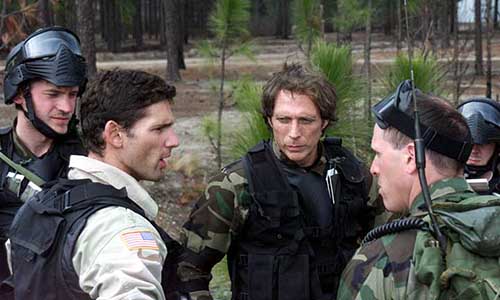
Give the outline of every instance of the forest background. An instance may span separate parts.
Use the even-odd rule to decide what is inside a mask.
[[[260,117],[258,105],[261,84],[286,63],[299,62],[323,72],[336,85],[339,95],[339,120],[330,133],[340,136],[355,153],[369,162],[371,158],[369,147],[372,122],[369,107],[394,89],[401,80],[408,78],[408,49],[413,50],[417,87],[447,98],[455,105],[471,97],[488,96],[498,101],[500,92],[499,75],[499,0],[409,0],[406,8],[402,0],[81,0],[0,0],[0,61],[2,71],[9,50],[37,28],[53,25],[64,26],[76,32],[81,39],[83,53],[89,65],[89,76],[100,70],[118,68],[141,69],[161,76],[176,86],[178,94],[175,99],[176,131],[180,137],[181,146],[173,152],[172,168],[159,183],[143,183],[160,205],[159,221],[175,238],[190,209],[191,205],[203,190],[208,180],[221,166],[234,160],[255,141],[268,135]],[[219,265],[211,285],[216,299],[229,299],[230,293],[224,266]],[[14,107],[3,105],[3,99],[0,105],[0,126],[10,125],[15,114]]]

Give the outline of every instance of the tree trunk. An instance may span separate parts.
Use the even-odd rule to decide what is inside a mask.
[[[483,63],[482,44],[482,40],[481,7],[481,0],[475,0],[474,8],[475,12],[475,75],[483,75],[484,71],[483,70]]]
[[[75,5],[75,1],[77,0],[68,0],[66,1],[65,2],[65,12],[64,10],[65,18],[65,27],[66,27],[71,30],[76,32],[76,16],[75,11],[76,13]]]
[[[119,50],[122,36],[120,16],[119,7],[117,4],[116,0],[104,0],[106,20],[105,22],[106,24],[106,34],[105,36],[108,49],[112,52],[116,52]]]
[[[438,17],[440,21],[440,27],[438,31],[439,32],[441,32],[441,46],[444,48],[449,48],[450,46],[450,23],[451,18],[450,13],[450,5],[449,1],[443,1],[442,0],[441,13],[438,12]]]
[[[8,0],[3,0],[2,3],[2,8],[0,18],[0,37],[4,36],[4,27],[5,29],[4,23],[4,19],[7,14],[7,10]],[[6,46],[5,43],[4,39],[2,37],[1,42],[1,46],[4,47]]]
[[[487,31],[486,29],[487,41],[486,45],[487,51],[487,59],[486,82],[486,97],[491,98],[492,98],[492,70],[491,47],[491,43],[493,32],[492,20],[491,18],[492,14],[491,1],[487,0],[486,9],[486,17]]]
[[[142,1],[140,0],[135,0],[135,7],[136,9],[134,18],[133,23],[133,33],[136,46],[138,50],[142,48],[143,46],[143,38],[142,17]]]
[[[81,0],[76,2],[77,16],[77,22],[78,34],[81,41],[82,54],[85,58],[88,66],[88,77],[90,78],[94,76],[97,72],[96,65],[96,49],[95,45],[94,10],[94,0]]]
[[[494,29],[497,29],[498,27],[498,6],[499,0],[495,0],[494,5],[494,15],[493,13],[494,19]]]
[[[457,17],[457,8],[458,8],[456,0],[447,0],[449,1],[450,19],[450,26],[449,31],[450,33],[454,33],[455,31],[455,27],[458,26]]]
[[[184,43],[187,39],[187,30],[186,21],[187,6],[186,1],[182,1],[177,0],[178,2],[179,11],[177,21],[177,26],[178,30],[177,35],[177,44],[178,60],[178,64],[179,68],[185,70],[186,68],[184,57]]]
[[[403,30],[402,29],[403,25],[402,20],[403,20],[403,16],[401,8],[401,1],[397,1],[397,6],[396,10],[398,22],[397,32],[397,39],[396,44],[397,52],[398,54],[401,50],[402,46],[402,34]]]
[[[227,46],[224,40],[222,44],[221,65],[221,78],[220,82],[219,101],[218,111],[217,126],[218,130],[217,131],[217,148],[216,146],[217,154],[217,158],[218,168],[220,169],[222,166],[222,121],[223,110],[225,105],[224,87],[225,79],[225,71],[226,51]]]
[[[40,26],[43,27],[51,26],[51,16],[50,5],[49,0],[39,0],[38,3],[38,18],[40,22]]]
[[[290,19],[289,4],[289,0],[280,0],[278,1],[277,18],[278,18],[276,36],[277,36],[283,39],[288,39],[290,34]]]
[[[181,80],[181,76],[179,70],[179,47],[178,45],[180,40],[179,37],[180,28],[179,27],[178,9],[179,4],[180,4],[178,0],[165,0],[164,4],[165,26],[166,45],[167,49],[167,70],[166,76],[168,81],[177,81]]]
[[[371,45],[372,39],[371,35],[372,33],[371,28],[372,0],[368,0],[367,6],[368,14],[366,22],[366,36],[364,53],[365,55],[365,65],[367,85],[367,93],[365,115],[369,121],[371,119],[371,110],[372,86],[371,62]]]

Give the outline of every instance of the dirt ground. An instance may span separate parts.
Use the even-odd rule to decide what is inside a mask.
[[[214,86],[218,86],[219,71],[217,65],[210,65],[197,54],[195,49],[188,48],[186,55],[187,70],[182,70],[181,75],[184,81],[173,84],[177,87],[177,95],[175,99],[174,113],[177,119],[175,129],[180,139],[181,145],[174,150],[171,162],[172,168],[168,171],[163,180],[157,183],[145,182],[144,186],[149,190],[160,205],[159,223],[171,233],[174,238],[178,237],[180,227],[185,220],[190,210],[190,204],[199,197],[207,181],[217,170],[214,154],[208,141],[200,131],[201,118],[217,110],[217,95],[214,90]],[[293,40],[279,40],[272,38],[258,38],[255,43],[255,58],[251,60],[239,57],[231,58],[227,63],[227,79],[236,80],[246,76],[258,81],[265,81],[275,72],[279,70],[284,62],[303,61],[304,57]],[[166,67],[165,54],[160,52],[132,53],[124,54],[98,53],[98,69],[127,68],[142,69],[164,77]],[[393,42],[383,36],[374,36],[372,60],[376,67],[374,72],[383,72],[383,69],[395,55],[396,50]],[[241,116],[234,108],[230,101],[224,113],[225,126],[236,126]],[[13,107],[0,104],[0,125],[4,126],[10,124],[15,112]],[[354,57],[357,61],[358,69],[361,69],[363,53],[362,36],[354,35]],[[483,94],[485,89],[484,78],[477,78],[463,97]],[[494,43],[494,53],[500,54],[500,43]],[[493,95],[500,94],[500,87],[495,84]],[[500,70],[500,58],[495,60],[496,70]],[[473,62],[470,56],[470,69],[473,70]],[[498,82],[499,74],[495,73],[495,82]],[[326,38],[334,41],[333,35]],[[375,73],[375,77],[380,75]]]

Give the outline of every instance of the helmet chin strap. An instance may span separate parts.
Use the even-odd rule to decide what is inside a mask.
[[[476,178],[480,177],[487,172],[491,171],[495,174],[495,169],[497,165],[498,161],[498,156],[499,150],[497,145],[496,148],[492,156],[486,165],[482,166],[466,165],[465,167],[465,171],[468,175],[468,178]]]
[[[54,140],[59,139],[65,136],[65,134],[61,134],[55,131],[49,126],[41,120],[36,116],[32,101],[32,96],[29,88],[26,88],[23,94],[25,99],[26,107],[26,111],[23,110],[25,115],[36,129],[45,136],[49,138]]]

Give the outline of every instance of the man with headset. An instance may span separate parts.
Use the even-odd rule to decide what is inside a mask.
[[[337,299],[439,299],[433,296],[446,293],[452,299],[455,291],[442,290],[434,281],[439,280],[441,252],[437,242],[440,237],[424,239],[430,231],[426,221],[429,215],[418,173],[417,160],[417,151],[414,141],[416,136],[413,106],[413,101],[417,101],[417,105],[420,116],[419,121],[425,147],[425,174],[427,178],[432,206],[456,206],[477,196],[463,178],[463,170],[472,148],[472,138],[465,119],[445,100],[415,91],[416,100],[412,96],[412,87],[408,80],[399,85],[397,91],[377,104],[372,109],[376,117],[371,146],[375,154],[370,170],[373,175],[378,177],[379,190],[387,210],[404,214],[406,218],[378,227],[369,233],[343,272]],[[441,286],[454,283],[450,271],[448,281]],[[452,241],[448,240],[449,247],[455,246]],[[446,237],[452,231],[447,228]]]
[[[14,47],[7,57],[4,81],[4,104],[15,104],[17,115],[11,127],[0,129],[0,246],[0,282],[9,275],[4,244],[8,237],[7,233],[15,215],[22,203],[39,191],[43,183],[66,175],[70,154],[81,154],[85,153],[76,133],[76,120],[74,116],[77,98],[83,93],[87,81],[86,72],[86,63],[81,53],[79,38],[74,33],[62,27],[51,27],[38,30]]]

